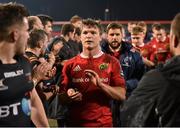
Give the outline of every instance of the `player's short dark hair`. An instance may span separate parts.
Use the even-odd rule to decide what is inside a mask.
[[[29,16],[28,19],[29,27],[29,31],[31,31],[33,29],[34,25],[37,21],[37,18],[39,17],[35,16]]]
[[[134,35],[136,35],[143,32],[144,34],[144,29],[140,26],[135,26],[137,27],[133,27],[132,30],[131,34]]]
[[[47,22],[51,22],[52,23],[53,22],[53,18],[48,15],[42,14],[38,14],[37,16],[39,17],[44,27],[47,23]]]
[[[76,27],[75,30],[75,34],[79,36],[81,35],[81,29],[78,27]]]
[[[74,32],[75,28],[74,25],[70,24],[64,24],[61,29],[61,34],[65,36],[69,34],[69,32]]]
[[[89,18],[88,19],[84,19],[82,22],[83,27],[84,26],[97,27],[99,30],[100,34],[102,34],[102,27],[100,23],[99,22],[95,22],[97,21]]]
[[[48,35],[47,34],[44,30],[38,29],[33,30],[30,34],[29,33],[30,37],[28,40],[28,47],[34,49],[32,48],[40,47],[39,42],[41,40],[46,38],[44,37]]]
[[[9,2],[11,3],[8,3],[0,4],[0,41],[6,39],[9,33],[8,32],[8,28],[13,25],[18,24],[20,24],[20,26],[23,22],[23,18],[28,16],[29,14],[29,13],[25,6],[21,4],[15,3]]]
[[[143,21],[139,21],[138,23],[137,21],[137,26],[146,27],[147,27],[147,24]]]
[[[82,21],[82,18],[80,16],[76,15],[75,14],[72,18],[71,16],[70,22],[72,23],[76,23],[78,21]]]
[[[123,33],[123,26],[121,24],[115,23],[112,23],[108,24],[108,25],[106,29],[107,33],[108,33],[110,29],[120,29],[120,32]]]
[[[51,51],[54,45],[57,45],[55,44],[60,43],[64,45],[64,41],[62,37],[56,36],[58,37],[55,37],[53,38],[48,46],[49,50]]]
[[[158,30],[158,31],[162,29],[165,29],[163,25],[159,23],[154,23],[152,26],[152,30],[155,29],[153,30]]]

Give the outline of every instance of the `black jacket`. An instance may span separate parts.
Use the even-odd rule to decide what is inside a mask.
[[[125,126],[152,126],[157,127],[155,126],[171,127],[180,126],[180,56],[177,56],[173,58],[161,68],[158,70],[156,69],[149,72],[145,74],[139,83],[138,87],[137,87],[129,98],[125,103],[122,110],[122,125]]]
[[[144,70],[144,64],[142,60],[142,58],[139,53],[135,51],[130,43],[124,42],[122,40],[121,45],[121,50],[119,51],[120,55],[118,59],[121,65],[124,75],[124,77],[126,81],[127,92],[127,96],[129,96],[133,90],[137,87],[139,81],[143,75],[145,71]],[[107,42],[103,42],[101,46],[103,52],[104,52],[111,55],[112,53]]]
[[[180,126],[180,56],[178,56],[170,60],[161,70],[161,71],[166,80],[167,80],[168,84],[164,84],[166,85],[160,90],[159,91],[161,95],[160,96],[158,99],[157,106],[158,113],[160,117],[160,122],[159,122],[161,126],[169,127],[172,126]]]

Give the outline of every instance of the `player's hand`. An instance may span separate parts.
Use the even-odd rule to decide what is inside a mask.
[[[100,81],[100,77],[99,76],[95,71],[88,69],[84,71],[86,74],[94,84],[95,85],[99,87],[101,86],[102,82]]]
[[[67,93],[70,98],[74,101],[81,101],[82,99],[82,93],[78,92],[80,91],[75,91],[75,90],[71,88],[67,90]]]
[[[50,78],[53,78],[51,77],[55,76],[56,72],[56,67],[53,67],[52,69],[47,72],[46,76]]]
[[[49,70],[47,67],[47,62],[42,62],[44,63],[41,63],[33,69],[33,78],[37,79],[38,81],[43,80],[45,80],[49,78],[46,76]]]
[[[49,64],[52,66],[54,65],[55,61],[55,55],[51,52],[52,53],[48,54],[49,59],[48,60]]]

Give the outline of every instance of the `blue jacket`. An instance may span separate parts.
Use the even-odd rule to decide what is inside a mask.
[[[120,53],[120,57],[118,58],[121,65],[122,69],[124,73],[124,77],[126,81],[127,95],[128,97],[132,91],[136,88],[139,80],[140,80],[144,73],[144,64],[142,60],[142,58],[139,53],[134,50],[131,44],[126,42],[122,42],[121,50],[119,51]],[[104,52],[112,55],[112,51],[109,48],[109,46],[107,42],[103,42],[101,45],[102,51]]]

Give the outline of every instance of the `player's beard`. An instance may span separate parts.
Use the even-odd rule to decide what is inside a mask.
[[[109,44],[112,49],[116,49],[120,47],[121,43],[120,45],[120,42],[116,41],[113,41],[110,43]]]

